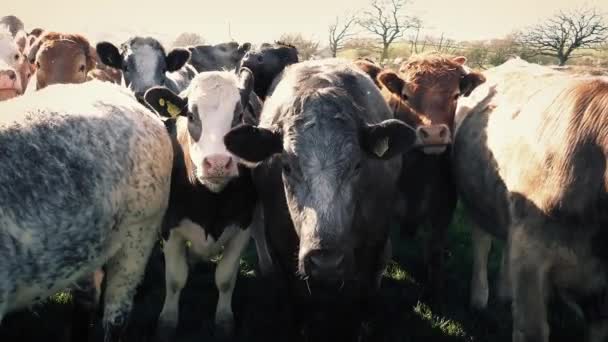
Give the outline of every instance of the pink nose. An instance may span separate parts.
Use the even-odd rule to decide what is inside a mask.
[[[16,72],[13,70],[4,70],[0,71],[0,89],[13,89],[15,85],[17,76]]]
[[[214,154],[208,156],[203,159],[203,170],[204,174],[211,175],[218,175],[220,176],[226,174],[231,169],[233,165],[233,161],[231,156],[219,154]]]

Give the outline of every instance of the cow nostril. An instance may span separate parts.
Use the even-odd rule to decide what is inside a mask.
[[[208,169],[212,167],[211,163],[209,162],[208,158],[205,157],[203,160],[203,167],[204,169]]]
[[[420,131],[422,138],[426,139],[427,138],[429,137],[429,133],[424,129],[420,129]]]
[[[440,138],[444,138],[448,135],[448,131],[445,127],[440,130],[440,135],[439,133]]]
[[[7,73],[10,80],[12,81],[16,80],[16,73],[13,71],[8,71]]]
[[[232,165],[233,161],[231,157],[229,158],[228,159],[225,165],[225,169],[229,169]]]
[[[257,62],[259,63],[263,63],[264,61],[263,57],[262,56],[258,56],[257,58]]]

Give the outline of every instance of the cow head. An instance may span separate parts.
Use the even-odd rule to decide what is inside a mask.
[[[199,72],[221,70],[231,70],[237,67],[243,57],[250,48],[251,44],[246,42],[240,45],[236,42],[229,42],[213,45],[201,45],[188,48],[192,55],[191,59],[191,63]]]
[[[280,164],[285,195],[290,216],[299,239],[298,269],[303,278],[322,284],[335,286],[351,276],[354,254],[352,236],[353,222],[360,213],[357,206],[365,195],[363,183],[373,177],[373,171],[379,160],[387,160],[408,150],[414,143],[415,131],[401,121],[393,119],[374,124],[368,124],[360,121],[362,110],[345,90],[333,87],[314,90],[293,100],[286,110],[300,113],[293,116],[286,116],[270,128],[242,125],[231,130],[224,138],[227,149],[250,165],[269,160],[270,165]]]
[[[190,53],[187,49],[177,48],[166,54],[164,48],[156,39],[148,37],[135,37],[122,44],[120,50],[110,42],[102,42],[97,44],[96,49],[100,59],[104,64],[122,71],[126,86],[130,88],[138,98],[142,98],[146,90],[156,86],[163,86],[167,79],[166,72],[175,72],[182,68],[190,58]]]
[[[11,33],[7,31],[6,32],[0,31],[0,101],[9,99],[18,96],[24,92],[31,73],[30,66],[20,48],[14,39]]]
[[[263,99],[266,97],[268,90],[276,76],[280,74],[286,66],[293,64],[298,63],[298,50],[293,46],[278,42],[273,45],[269,44],[264,44],[258,49],[247,52],[241,61],[241,65],[252,70],[256,79],[256,82],[254,90],[258,96]]]
[[[96,53],[87,39],[80,35],[76,34],[64,34],[53,32],[46,32],[37,39],[29,49],[28,58],[31,64],[35,66],[36,88],[41,89],[49,85],[55,84],[82,83],[87,80],[87,73],[95,67],[96,63]]]
[[[431,56],[416,57],[404,63],[401,67],[398,74],[392,71],[384,71],[377,75],[378,82],[396,97],[388,104],[396,110],[396,116],[417,129],[418,144],[424,153],[431,154],[439,154],[444,152],[452,140],[455,111],[460,96],[467,96],[479,85],[486,81],[482,74],[471,71],[465,66],[466,58],[462,57],[449,58],[431,55]]]
[[[155,87],[148,90],[145,94],[144,99],[149,106],[162,116],[172,120],[178,119],[183,121],[187,127],[184,131],[184,136],[178,137],[179,142],[185,152],[185,157],[191,159],[185,162],[193,167],[191,176],[212,191],[217,192],[221,191],[231,180],[239,175],[237,165],[240,159],[228,151],[223,140],[224,135],[234,126],[249,119],[245,117],[248,100],[253,88],[253,76],[250,70],[243,68],[238,76],[231,72],[204,72],[199,74],[194,78],[186,91],[180,96],[165,88]]]

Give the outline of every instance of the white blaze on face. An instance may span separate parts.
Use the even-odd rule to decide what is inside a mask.
[[[149,45],[140,45],[132,48],[133,60],[136,70],[131,71],[131,86],[134,92],[139,92],[144,91],[149,88],[157,85],[155,77],[159,71],[158,69],[159,65],[159,59],[161,52]]]
[[[223,140],[225,134],[230,130],[234,117],[235,108],[240,100],[240,95],[237,76],[231,72],[204,72],[195,77],[187,90],[189,106],[189,110],[201,120],[191,124],[202,125],[202,134],[197,141],[191,135],[190,142],[190,156],[193,163],[196,167],[196,177],[212,191],[221,191],[231,178],[238,176],[238,170],[237,166],[238,158],[228,151]],[[215,156],[226,159],[232,158],[230,167],[226,168],[220,165],[209,168],[204,167],[205,158],[211,162]]]
[[[18,46],[10,34],[11,33],[1,31],[0,27],[0,71],[4,71],[11,70],[15,72],[17,76],[16,80],[14,81],[13,88],[16,90],[21,91],[21,78],[19,74],[19,68],[24,61],[24,56],[21,54]],[[20,56],[16,59],[15,58],[16,56]]]

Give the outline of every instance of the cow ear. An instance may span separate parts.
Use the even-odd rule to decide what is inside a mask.
[[[240,54],[244,54],[248,51],[249,51],[251,47],[251,43],[247,42],[245,42],[238,47],[238,51]]]
[[[452,61],[460,65],[464,65],[468,59],[464,56],[453,57]]]
[[[173,72],[177,71],[183,67],[190,58],[191,54],[188,49],[180,48],[175,48],[167,55],[166,59],[167,71],[169,72]]]
[[[382,68],[377,65],[366,60],[360,59],[354,62],[355,65],[370,77],[376,86],[381,87],[377,79],[378,74],[382,72]]]
[[[239,90],[241,98],[241,104],[245,109],[249,101],[249,97],[253,89],[254,83],[254,79],[253,72],[249,68],[243,67],[239,70],[239,76],[240,80],[239,85]]]
[[[377,75],[377,80],[380,84],[386,88],[392,93],[398,96],[401,96],[405,85],[405,81],[398,76],[395,72],[391,71],[384,71]]]
[[[109,42],[101,42],[96,45],[96,51],[99,58],[102,63],[113,68],[118,69],[122,69],[122,58],[118,48]]]
[[[406,152],[414,146],[416,139],[416,134],[414,129],[400,120],[390,119],[377,124],[367,125],[361,130],[361,141],[362,149],[374,158],[385,160]]]
[[[228,132],[224,137],[224,144],[229,151],[236,156],[246,162],[245,165],[250,164],[256,164],[265,160],[274,154],[282,152],[283,148],[283,140],[282,133],[278,130],[272,130],[251,125],[244,124],[235,127]]]
[[[26,56],[29,62],[33,65],[35,65],[36,57],[39,50],[44,41],[44,36],[43,36],[36,38],[32,44],[28,48]]]
[[[168,118],[176,118],[180,115],[187,115],[187,108],[188,100],[187,98],[183,98],[174,93],[170,90],[164,87],[153,87],[146,91],[144,95],[144,101],[160,115],[160,116]]]
[[[486,79],[484,75],[480,73],[471,71],[464,75],[462,77],[460,81],[460,91],[463,96],[469,96],[474,89],[478,86],[484,83]]]

